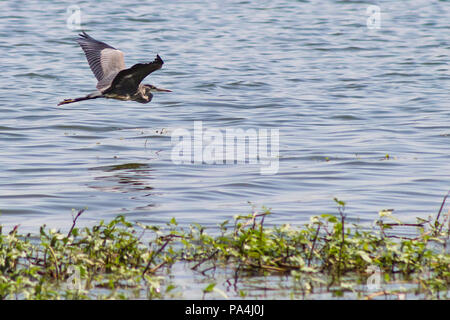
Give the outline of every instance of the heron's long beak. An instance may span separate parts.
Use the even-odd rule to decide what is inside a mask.
[[[155,90],[159,92],[172,92],[172,90],[161,88],[159,88],[155,87]]]

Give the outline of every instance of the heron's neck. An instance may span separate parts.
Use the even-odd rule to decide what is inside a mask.
[[[136,96],[140,96],[142,97],[146,96],[145,89],[145,87],[141,84],[140,84],[137,90],[134,95]]]
[[[135,99],[132,99],[139,102],[147,103],[145,102],[150,102],[152,98],[152,94],[151,93],[147,93],[146,87],[143,86],[145,85],[140,84],[136,93],[135,94]]]

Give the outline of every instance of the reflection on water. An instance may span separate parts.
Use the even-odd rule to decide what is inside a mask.
[[[98,167],[89,170],[99,170],[109,174],[97,176],[93,179],[97,182],[90,186],[95,189],[106,192],[118,192],[129,193],[154,190],[148,183],[148,180],[151,180],[151,173],[152,169],[146,164],[132,163],[127,163],[119,165]],[[148,196],[152,194],[150,193],[145,195]]]
[[[132,210],[133,211],[147,211],[155,207],[152,197],[154,194],[154,188],[149,184],[152,180],[152,170],[148,164],[138,163],[126,163],[116,165],[96,167],[89,169],[96,173],[89,187],[103,193],[118,193],[129,194],[129,199],[135,200],[135,204],[141,204],[133,208],[122,208],[122,213]],[[143,204],[142,201],[147,202]]]

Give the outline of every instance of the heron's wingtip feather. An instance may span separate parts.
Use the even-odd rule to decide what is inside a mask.
[[[81,37],[77,39],[77,41],[79,40],[92,39],[83,29],[82,33],[79,34],[79,37]]]
[[[164,64],[164,62],[159,55],[158,53],[155,60],[155,62],[160,62],[158,63]]]

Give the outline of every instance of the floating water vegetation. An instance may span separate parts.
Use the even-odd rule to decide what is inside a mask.
[[[258,297],[262,291],[272,290],[272,298],[284,296],[310,299],[316,297],[346,297],[364,299],[383,298],[410,299],[449,299],[450,265],[449,243],[450,213],[443,212],[447,194],[438,213],[434,218],[418,219],[416,223],[403,223],[395,218],[391,209],[379,211],[380,219],[369,227],[347,222],[344,202],[336,199],[337,213],[311,217],[310,223],[299,227],[283,226],[267,227],[264,223],[271,213],[268,209],[242,216],[236,216],[232,222],[225,221],[210,234],[199,224],[181,228],[173,218],[166,226],[152,226],[129,222],[122,215],[107,223],[102,221],[93,227],[79,228],[75,224],[84,211],[78,212],[69,231],[64,233],[41,226],[39,235],[20,235],[17,227],[5,234],[0,226],[0,299],[152,299],[193,298],[183,296],[176,278],[170,275],[174,264],[182,264],[199,277],[204,277],[206,285],[198,291],[198,298]],[[399,236],[395,228],[412,228],[414,236]],[[257,289],[248,284],[255,278],[279,279],[279,281],[261,281]]]

